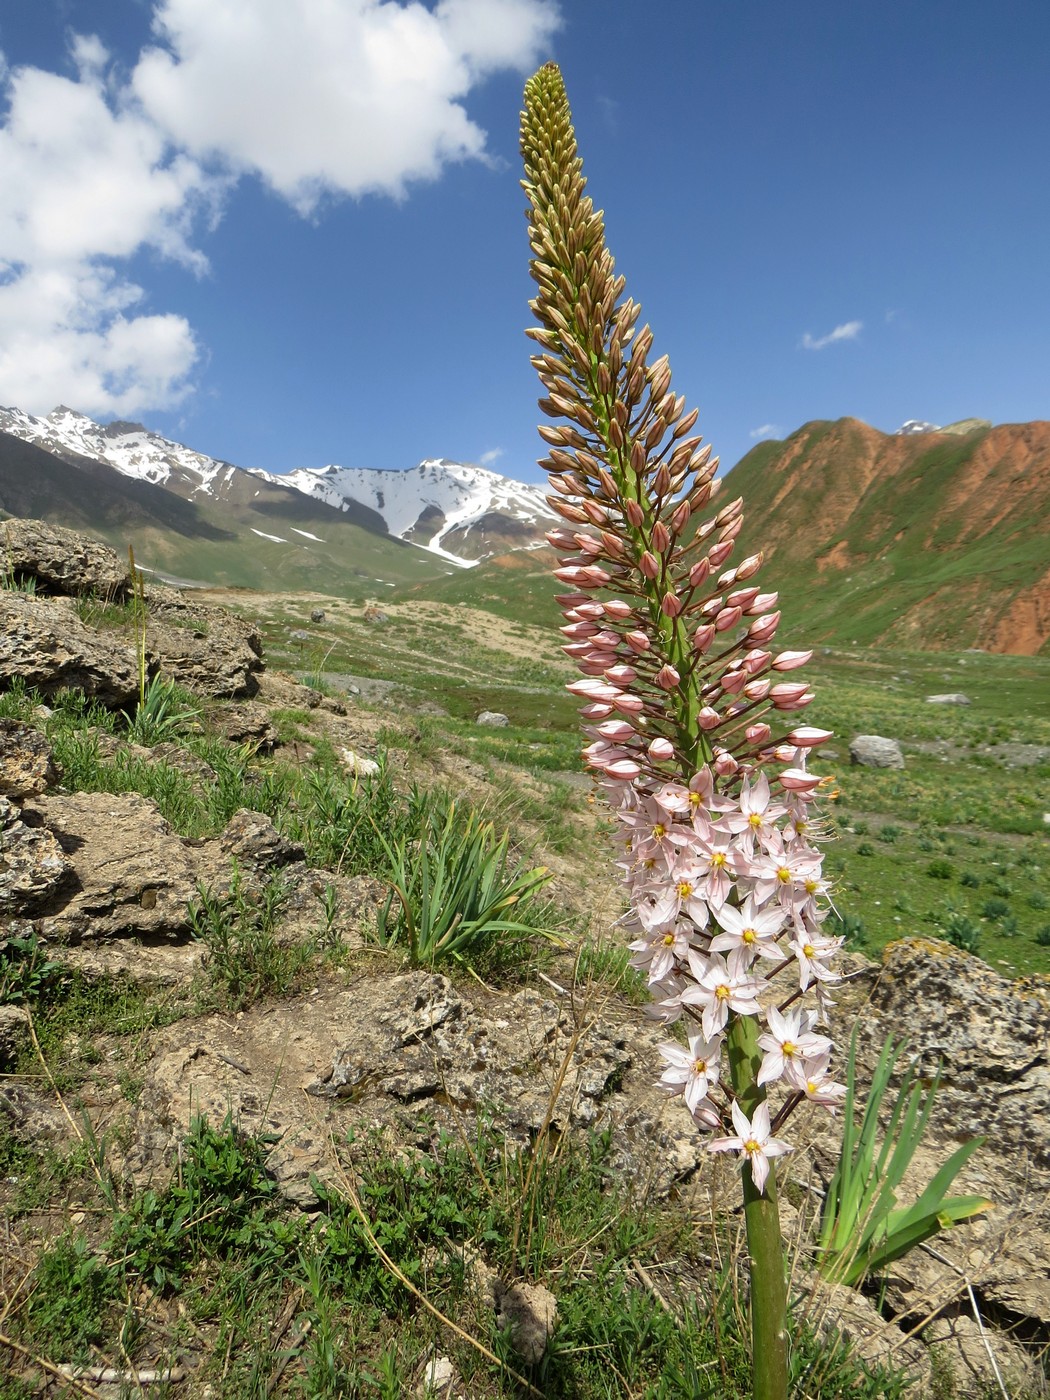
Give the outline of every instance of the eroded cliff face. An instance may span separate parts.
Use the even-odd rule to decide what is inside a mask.
[[[968,433],[883,434],[854,419],[808,424],[783,443],[766,443],[749,454],[726,479],[725,492],[748,500],[744,542],[776,560],[787,622],[824,639],[1035,654],[1050,644],[1050,552],[1046,524],[1050,508],[1050,421],[978,428]]]

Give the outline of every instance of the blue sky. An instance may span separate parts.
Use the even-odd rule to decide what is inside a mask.
[[[523,333],[531,287],[516,143],[523,77],[549,55],[563,66],[591,195],[606,212],[609,245],[707,439],[730,466],[762,436],[784,436],[809,419],[855,415],[886,431],[913,417],[945,423],[968,415],[1013,422],[1049,416],[1050,362],[1050,114],[1045,93],[1050,11],[1044,0],[877,0],[751,0],[444,0],[424,6],[385,0],[8,0],[0,13],[5,95],[0,158],[0,403],[45,413],[60,400],[97,418],[131,417],[214,456],[275,471],[330,463],[400,469],[437,454],[486,464],[524,480],[539,480],[536,386]]]

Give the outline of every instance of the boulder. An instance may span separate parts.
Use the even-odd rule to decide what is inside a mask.
[[[139,664],[134,646],[121,634],[98,632],[82,623],[71,600],[0,592],[0,688],[8,688],[16,679],[48,696],[74,686],[108,706],[119,709],[131,705],[139,693]]]
[[[107,601],[123,601],[131,591],[128,561],[121,559],[113,549],[76,531],[37,520],[13,519],[0,526],[0,560],[4,572],[20,582],[36,580],[37,594],[95,597]]]
[[[320,608],[316,608],[311,611],[310,616],[311,623],[316,624],[323,624],[326,620],[326,614],[324,610]]]
[[[898,741],[880,736],[872,735],[860,735],[851,740],[849,746],[851,762],[856,765],[884,768],[902,769],[906,764]]]
[[[968,706],[973,702],[963,693],[944,693],[940,694],[930,695],[925,698],[928,703]]]
[[[146,597],[149,614],[146,632],[147,655],[151,668],[199,695],[220,698],[234,698],[254,695],[258,689],[257,675],[263,668],[262,641],[255,625],[222,610],[188,602],[172,590],[149,588]]]
[[[181,939],[189,935],[188,905],[196,896],[196,869],[185,844],[171,829],[152,801],[135,794],[80,793],[39,797],[25,807],[25,815],[56,838],[72,871],[68,886],[58,891],[41,912],[40,933],[63,942],[102,941],[116,938]]]
[[[509,725],[509,718],[503,713],[484,710],[477,716],[476,723],[484,726],[501,727],[505,727]]]
[[[41,792],[58,781],[58,774],[53,762],[50,745],[44,735],[32,727],[12,718],[0,718],[0,794],[16,799],[21,799]]]

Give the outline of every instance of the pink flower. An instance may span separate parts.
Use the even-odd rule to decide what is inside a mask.
[[[735,1099],[731,1108],[733,1122],[737,1132],[736,1136],[714,1139],[707,1145],[710,1152],[735,1151],[750,1162],[752,1180],[757,1191],[763,1194],[769,1171],[769,1159],[783,1154],[791,1150],[789,1145],[772,1137],[768,1105],[760,1103],[749,1120]]]
[[[810,1014],[798,1008],[783,1015],[773,1006],[767,1012],[768,1032],[759,1036],[758,1044],[765,1052],[757,1080],[760,1086],[784,1077],[789,1070],[804,1066],[807,1061],[826,1054],[830,1056],[832,1042],[826,1037],[813,1034],[810,1028]]]
[[[728,966],[731,972],[742,976],[758,956],[777,957],[775,939],[785,926],[784,910],[774,904],[761,909],[756,909],[753,896],[749,896],[740,908],[725,902],[714,911],[715,917],[725,932],[719,934],[711,941],[710,950],[714,953],[729,951]]]

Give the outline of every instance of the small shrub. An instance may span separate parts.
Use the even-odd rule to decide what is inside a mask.
[[[55,979],[60,970],[59,964],[47,960],[39,946],[36,934],[32,933],[24,938],[9,936],[0,943],[0,1005],[35,1003]]]
[[[1038,890],[1030,893],[1027,900],[1028,906],[1034,910],[1041,911],[1046,910],[1050,905],[1050,901],[1043,892]]]
[[[991,920],[998,920],[1009,913],[1009,903],[1003,898],[996,897],[986,900],[982,908],[982,916]]]
[[[952,880],[956,874],[956,870],[953,864],[947,860],[942,858],[930,862],[926,867],[925,873],[928,877],[941,880]]]
[[[981,883],[981,877],[972,871],[966,870],[961,873],[960,878],[960,883],[963,887],[968,888],[975,889],[979,887]]]
[[[882,826],[876,834],[878,839],[890,843],[894,843],[902,834],[902,830],[898,826],[891,824],[887,824]]]
[[[9,689],[0,695],[0,718],[8,718],[27,722],[31,720],[35,706],[39,703],[39,698],[35,691],[28,691],[22,677],[15,677],[11,682]]]
[[[1037,945],[1041,947],[1050,947],[1050,924],[1045,924],[1035,934],[1034,938]]]
[[[975,955],[979,947],[981,931],[979,926],[971,917],[956,911],[951,911],[945,918],[943,924],[943,935],[946,940],[962,950]]]
[[[868,857],[875,855],[875,847],[870,843],[866,841],[859,843],[857,849],[857,855]]]
[[[996,931],[1000,937],[1011,938],[1016,937],[1021,931],[1017,918],[1011,915],[1006,915],[999,920]]]

